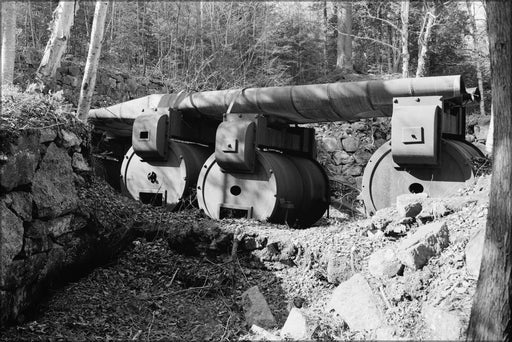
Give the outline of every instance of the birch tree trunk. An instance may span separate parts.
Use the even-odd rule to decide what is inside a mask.
[[[416,73],[416,77],[421,77],[425,76],[426,70],[425,71],[426,58],[428,50],[428,41],[430,37],[431,31],[436,19],[435,6],[434,4],[430,9],[425,4],[425,13],[424,26],[423,24],[418,39],[418,61]]]
[[[12,84],[14,76],[15,47],[16,45],[16,1],[7,1],[1,3],[1,27],[2,31],[1,62],[1,84]]]
[[[90,107],[91,101],[95,86],[96,80],[97,69],[101,52],[102,43],[106,16],[109,2],[105,1],[97,0],[95,8],[93,23],[91,31],[91,37],[86,64],[81,89],[78,110],[78,118],[84,122]]]
[[[401,4],[401,16],[402,26],[401,30],[402,52],[402,77],[406,78],[409,77],[409,59],[410,57],[408,47],[408,38],[409,14],[409,10],[410,0],[404,0]]]
[[[512,98],[512,20],[512,1],[491,1],[487,0],[487,19],[490,53],[492,97],[492,103],[494,111],[494,147],[490,198],[481,266],[472,308],[468,331],[468,340],[483,341],[509,341],[512,337],[512,300],[512,264],[511,260],[512,250]]]
[[[74,21],[74,17],[75,13],[78,9],[78,1],[60,0],[58,5],[53,14],[52,29],[51,35],[46,46],[43,57],[37,72],[37,77],[43,80],[55,77],[57,68],[59,67],[62,56],[66,50],[68,41],[70,37],[70,31]]]
[[[353,71],[352,50],[352,3],[348,1],[344,1],[338,4],[339,13],[338,18],[337,56],[336,67],[341,70]]]
[[[481,62],[480,47],[478,37],[477,27],[475,18],[474,13],[471,8],[471,4],[469,0],[466,0],[467,11],[468,11],[470,22],[470,32],[472,39],[473,43],[473,47],[474,59],[477,77],[478,87],[480,94],[480,111],[481,115],[485,115],[485,102],[483,84],[483,79]]]

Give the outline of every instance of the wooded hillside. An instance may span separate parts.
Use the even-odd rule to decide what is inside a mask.
[[[480,2],[440,1],[359,1],[344,3],[322,1],[318,2],[183,2],[113,1],[108,8],[100,66],[117,68],[130,73],[169,80],[175,90],[190,89],[224,89],[232,87],[319,83],[338,80],[346,72],[428,76],[435,75],[462,74],[469,82],[468,86],[477,86],[477,76],[481,77],[481,85],[489,85],[488,50],[483,6]],[[16,48],[16,65],[31,64],[37,67],[41,62],[45,46],[52,33],[48,30],[53,12],[57,7],[57,1],[29,1],[17,3]],[[85,64],[94,13],[95,2],[81,2],[75,8],[74,22],[63,58]],[[13,82],[20,79],[18,73]]]

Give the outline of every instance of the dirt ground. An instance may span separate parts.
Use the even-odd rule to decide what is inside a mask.
[[[359,272],[366,276],[373,291],[377,296],[387,324],[393,328],[393,338],[423,339],[429,337],[421,316],[421,305],[428,300],[460,311],[466,325],[477,280],[467,275],[464,266],[464,250],[472,232],[485,225],[490,175],[479,178],[468,188],[455,195],[460,197],[473,196],[480,199],[468,204],[444,218],[450,230],[450,245],[441,255],[431,259],[423,269],[384,281],[373,279],[367,272],[367,258],[376,249],[395,243],[396,237],[371,234],[371,219],[355,219],[333,210],[314,227],[302,230],[293,230],[288,227],[246,220],[224,220],[219,224],[229,230],[280,242],[295,249],[293,256],[287,259],[265,261],[241,250],[233,263],[230,248],[189,255],[172,250],[163,234],[138,238],[114,260],[79,279],[51,292],[37,308],[25,314],[24,322],[0,332],[0,341],[37,340],[199,340],[223,341],[246,340],[255,338],[246,325],[241,304],[241,294],[251,286],[257,285],[265,297],[278,323],[276,330],[283,326],[291,307],[299,305],[318,323],[314,339],[328,340],[372,338],[372,334],[351,332],[339,318],[325,311],[326,303],[337,283]],[[338,282],[329,282],[328,264],[333,258],[337,260]],[[190,216],[193,220],[199,214],[194,211]],[[186,214],[180,214],[180,218],[185,220]]]

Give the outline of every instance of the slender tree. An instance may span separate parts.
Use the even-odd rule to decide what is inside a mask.
[[[409,62],[410,56],[408,47],[409,41],[408,43],[409,29],[409,14],[410,0],[404,0],[401,4],[401,12],[400,10],[402,24],[401,31],[402,56],[402,77],[409,77]]]
[[[338,26],[337,49],[337,58],[336,67],[341,70],[351,71],[353,70],[352,51],[352,3],[348,1],[340,2],[337,8],[339,12],[338,17]]]
[[[1,49],[1,84],[12,84],[14,76],[15,47],[16,45],[16,1],[6,1],[1,3],[1,12],[2,44]]]
[[[59,67],[62,56],[66,50],[67,45],[70,38],[70,31],[74,21],[75,12],[78,10],[78,1],[60,0],[53,14],[53,18],[51,35],[46,46],[44,54],[36,74],[43,80],[47,78],[51,78],[55,76],[57,68]]]
[[[512,20],[512,1],[487,1],[487,20],[490,52],[491,68],[492,104],[494,111],[494,134],[493,163],[490,198],[482,261],[469,324],[468,340],[508,341],[512,339],[511,297],[512,293],[512,160]]]
[[[428,45],[431,32],[437,18],[436,13],[436,7],[434,3],[424,2],[424,18],[422,26],[419,33],[418,42],[418,60],[416,73],[416,77],[421,77],[425,76],[426,70],[426,60],[428,49]]]
[[[102,43],[107,12],[109,2],[105,1],[97,0],[95,9],[88,54],[81,89],[78,110],[78,118],[84,121],[90,108],[92,96],[95,87],[96,79],[97,69],[101,52],[101,47]]]
[[[483,85],[483,80],[481,60],[481,56],[480,52],[481,48],[480,43],[478,37],[478,33],[474,11],[472,10],[472,6],[474,6],[474,2],[470,2],[469,0],[466,0],[466,5],[469,16],[470,22],[470,31],[473,43],[473,48],[474,58],[473,58],[475,65],[476,69],[478,86],[480,93],[480,111],[481,115],[485,115],[485,99]]]

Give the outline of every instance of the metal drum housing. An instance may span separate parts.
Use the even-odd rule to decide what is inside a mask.
[[[245,217],[277,223],[285,223],[294,227],[308,227],[321,218],[328,206],[329,200],[329,190],[327,176],[319,164],[315,161],[305,158],[292,156],[274,152],[267,152],[257,151],[254,173],[242,173],[226,172],[219,167],[213,154],[206,162],[199,175],[197,191],[199,207],[204,210],[207,215],[215,219],[220,219],[228,217]]]
[[[475,146],[464,141],[441,139],[440,156],[438,165],[434,166],[399,167],[393,162],[390,142],[383,145],[372,155],[364,171],[361,196],[365,204],[367,213],[371,214],[380,209],[394,205],[398,195],[425,192],[431,197],[440,197],[453,195],[465,182],[474,179],[474,173],[471,162],[473,158],[484,156]]]
[[[149,160],[142,160],[134,151],[131,147],[125,156],[121,168],[121,180],[122,186],[134,199],[139,200],[144,203],[167,207],[173,210],[184,199],[193,194],[199,172],[201,167],[212,151],[206,147],[173,141],[170,140],[168,156],[166,160],[151,161]]]

